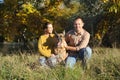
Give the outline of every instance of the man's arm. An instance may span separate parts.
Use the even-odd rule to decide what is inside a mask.
[[[90,36],[91,35],[87,32],[86,31],[81,42],[79,46],[76,46],[77,51],[78,51],[83,48],[87,47],[87,46],[89,42]]]
[[[74,47],[66,45],[66,47],[65,45],[66,50],[76,51],[77,50],[76,47]],[[69,36],[70,38],[69,31],[66,35],[65,39],[68,45],[69,41]]]
[[[75,47],[69,46],[64,47],[67,49],[65,50],[77,51],[77,48]]]
[[[80,45],[74,47],[72,46],[66,46],[64,47],[68,50],[74,51],[78,51],[83,48],[84,48],[88,45],[90,37],[90,35],[87,31],[83,37],[82,41],[81,41]],[[67,38],[68,38],[68,37],[67,36]]]

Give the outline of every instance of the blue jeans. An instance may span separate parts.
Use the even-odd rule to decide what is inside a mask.
[[[47,63],[45,62],[47,62],[45,57],[43,56],[42,55],[39,59],[39,62],[41,66],[47,66]]]
[[[54,67],[57,63],[57,59],[58,58],[54,57],[47,58],[43,56],[41,57],[40,57],[39,61],[41,66],[43,66],[48,67],[46,66]]]
[[[78,59],[85,60],[83,59],[89,60],[91,57],[92,53],[92,49],[90,47],[86,47],[86,48],[79,49],[81,50],[75,53],[77,54],[73,55],[69,55],[67,59],[66,60],[66,67],[68,67],[73,68],[75,64]]]

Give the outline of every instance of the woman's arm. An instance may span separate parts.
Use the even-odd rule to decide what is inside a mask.
[[[44,38],[40,37],[38,43],[38,47],[40,54],[46,57],[50,57],[51,56],[51,52],[52,51],[48,50],[47,49],[43,44],[43,39]]]

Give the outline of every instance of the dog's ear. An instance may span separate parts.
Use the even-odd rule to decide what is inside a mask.
[[[54,32],[55,36],[58,36],[58,34],[55,30]]]
[[[63,32],[63,35],[65,35],[65,29]]]

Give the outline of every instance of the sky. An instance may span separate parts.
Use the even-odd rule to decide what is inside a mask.
[[[4,0],[0,0],[0,3],[4,3]]]

